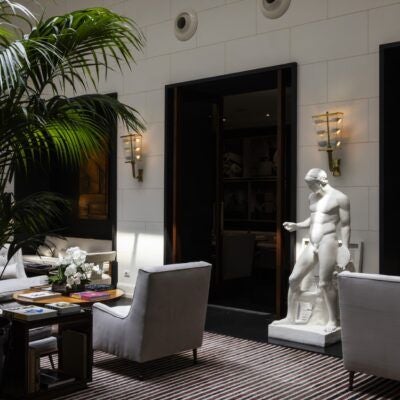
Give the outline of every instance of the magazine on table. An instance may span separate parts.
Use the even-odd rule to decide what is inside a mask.
[[[51,292],[41,290],[43,291],[36,291],[25,293],[18,294],[19,297],[28,299],[33,300],[38,300],[55,297],[59,297],[60,295],[59,293]]]

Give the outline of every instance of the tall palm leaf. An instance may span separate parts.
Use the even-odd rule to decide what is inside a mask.
[[[37,21],[28,8],[19,3],[8,0],[0,0],[0,93],[13,87],[17,84],[18,78],[16,71],[17,68],[21,67],[21,60],[27,60],[25,47],[30,44],[20,42],[27,42],[22,38],[20,39],[16,34],[20,29],[18,22],[25,21],[31,27],[31,21]]]
[[[39,192],[31,195],[23,199],[18,202],[14,202],[12,194],[8,193],[0,193],[0,243],[4,244],[9,243],[8,260],[21,248],[28,245],[32,248],[36,248],[39,244],[43,243],[45,234],[50,231],[54,231],[55,224],[60,223],[64,211],[68,210],[70,206],[68,201],[55,194],[46,192]],[[0,281],[5,271],[4,267],[0,274]]]
[[[35,22],[27,9],[18,3],[7,0],[0,0],[0,195],[4,194],[7,183],[11,181],[18,166],[28,170],[30,164],[37,162],[39,156],[47,160],[56,159],[69,165],[77,165],[98,150],[106,146],[110,124],[119,119],[127,130],[143,131],[144,125],[136,110],[112,97],[100,94],[77,94],[92,87],[96,91],[100,80],[114,67],[122,71],[124,64],[130,68],[134,61],[133,50],[141,50],[144,44],[144,38],[132,20],[103,8],[91,8],[72,12],[66,15],[38,21],[29,33],[13,39],[19,30],[1,23],[11,24],[11,17],[17,15],[22,19]],[[35,211],[30,218],[17,220],[11,210],[20,210],[12,200],[7,209],[0,209],[0,245],[10,242],[9,258],[32,236],[32,240],[49,227],[38,223],[40,218],[35,219],[35,213],[40,216],[39,207],[44,212],[52,209],[54,213],[52,220],[56,219],[57,211],[62,206],[57,196],[48,196],[45,202],[38,202],[37,198],[25,199],[24,213],[31,205]],[[24,239],[18,243],[10,230],[13,223],[19,232],[26,223]],[[66,97],[66,90],[73,92],[73,97]]]

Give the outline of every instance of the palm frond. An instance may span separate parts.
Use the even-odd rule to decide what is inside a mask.
[[[43,63],[39,59],[30,70],[30,77],[35,83],[35,90],[42,91],[49,83],[59,79],[63,90],[68,83],[76,91],[78,83],[86,87],[86,83],[90,81],[95,87],[100,79],[100,68],[104,69],[105,76],[114,64],[122,71],[122,64],[130,67],[134,59],[132,48],[141,51],[144,45],[144,36],[131,19],[118,15],[107,9],[98,7],[73,12],[67,15],[50,18],[45,21],[41,21],[28,37],[32,40],[45,39],[55,47],[62,56],[54,62],[55,66],[49,66],[47,62]],[[57,89],[52,87],[57,94]]]
[[[25,49],[24,45],[19,41],[15,41],[8,46],[0,50],[0,91],[9,90],[16,84],[19,78],[18,72],[22,67],[22,61],[29,63]]]
[[[9,260],[16,252],[27,244],[32,246],[41,244],[45,235],[53,232],[60,223],[65,212],[71,208],[69,202],[59,195],[47,192],[39,192],[31,195],[15,203],[12,193],[0,193],[0,242],[2,246],[9,243],[8,258]]]
[[[76,95],[80,88],[97,87],[99,80],[114,68],[121,70],[126,66],[130,68],[135,61],[133,50],[143,50],[144,37],[133,21],[104,8],[90,8],[36,22],[33,15],[24,5],[12,0],[0,0],[0,225],[0,245],[10,243],[9,258],[23,245],[39,242],[55,222],[59,221],[66,204],[59,196],[47,193],[38,193],[16,203],[10,194],[5,193],[6,183],[11,181],[17,167],[23,167],[27,172],[31,163],[46,162],[55,158],[71,166],[79,164],[108,143],[109,126],[120,120],[127,130],[143,131],[144,123],[136,110],[112,97],[99,94]],[[26,22],[30,32],[24,35],[15,23],[16,19]],[[67,98],[65,93],[67,87],[72,89],[75,97]],[[33,29],[31,22],[37,23]]]
[[[32,20],[36,19],[34,15],[27,7],[22,4],[21,3],[9,0],[0,0],[0,20],[7,20],[9,19],[5,17],[7,16],[16,16],[21,15]]]

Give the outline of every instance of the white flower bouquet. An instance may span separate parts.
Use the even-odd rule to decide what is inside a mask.
[[[66,255],[63,257],[60,256],[57,265],[57,272],[49,277],[50,282],[57,285],[65,285],[67,289],[73,289],[90,282],[90,275],[93,269],[94,263],[85,263],[87,252],[82,250],[78,247],[71,247],[66,250]]]

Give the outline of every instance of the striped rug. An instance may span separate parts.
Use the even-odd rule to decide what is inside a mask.
[[[187,352],[160,360],[148,364],[144,382],[137,380],[138,368],[134,363],[100,352],[95,352],[93,380],[87,389],[57,399],[91,400],[144,399],[180,400],[187,399],[195,400],[262,399],[318,400],[363,399],[400,399],[400,383],[357,373],[355,377],[355,385],[353,393],[347,390],[348,376],[339,359],[319,354],[210,333],[206,333],[203,346],[199,351],[199,360],[197,365],[192,364],[191,352]]]

